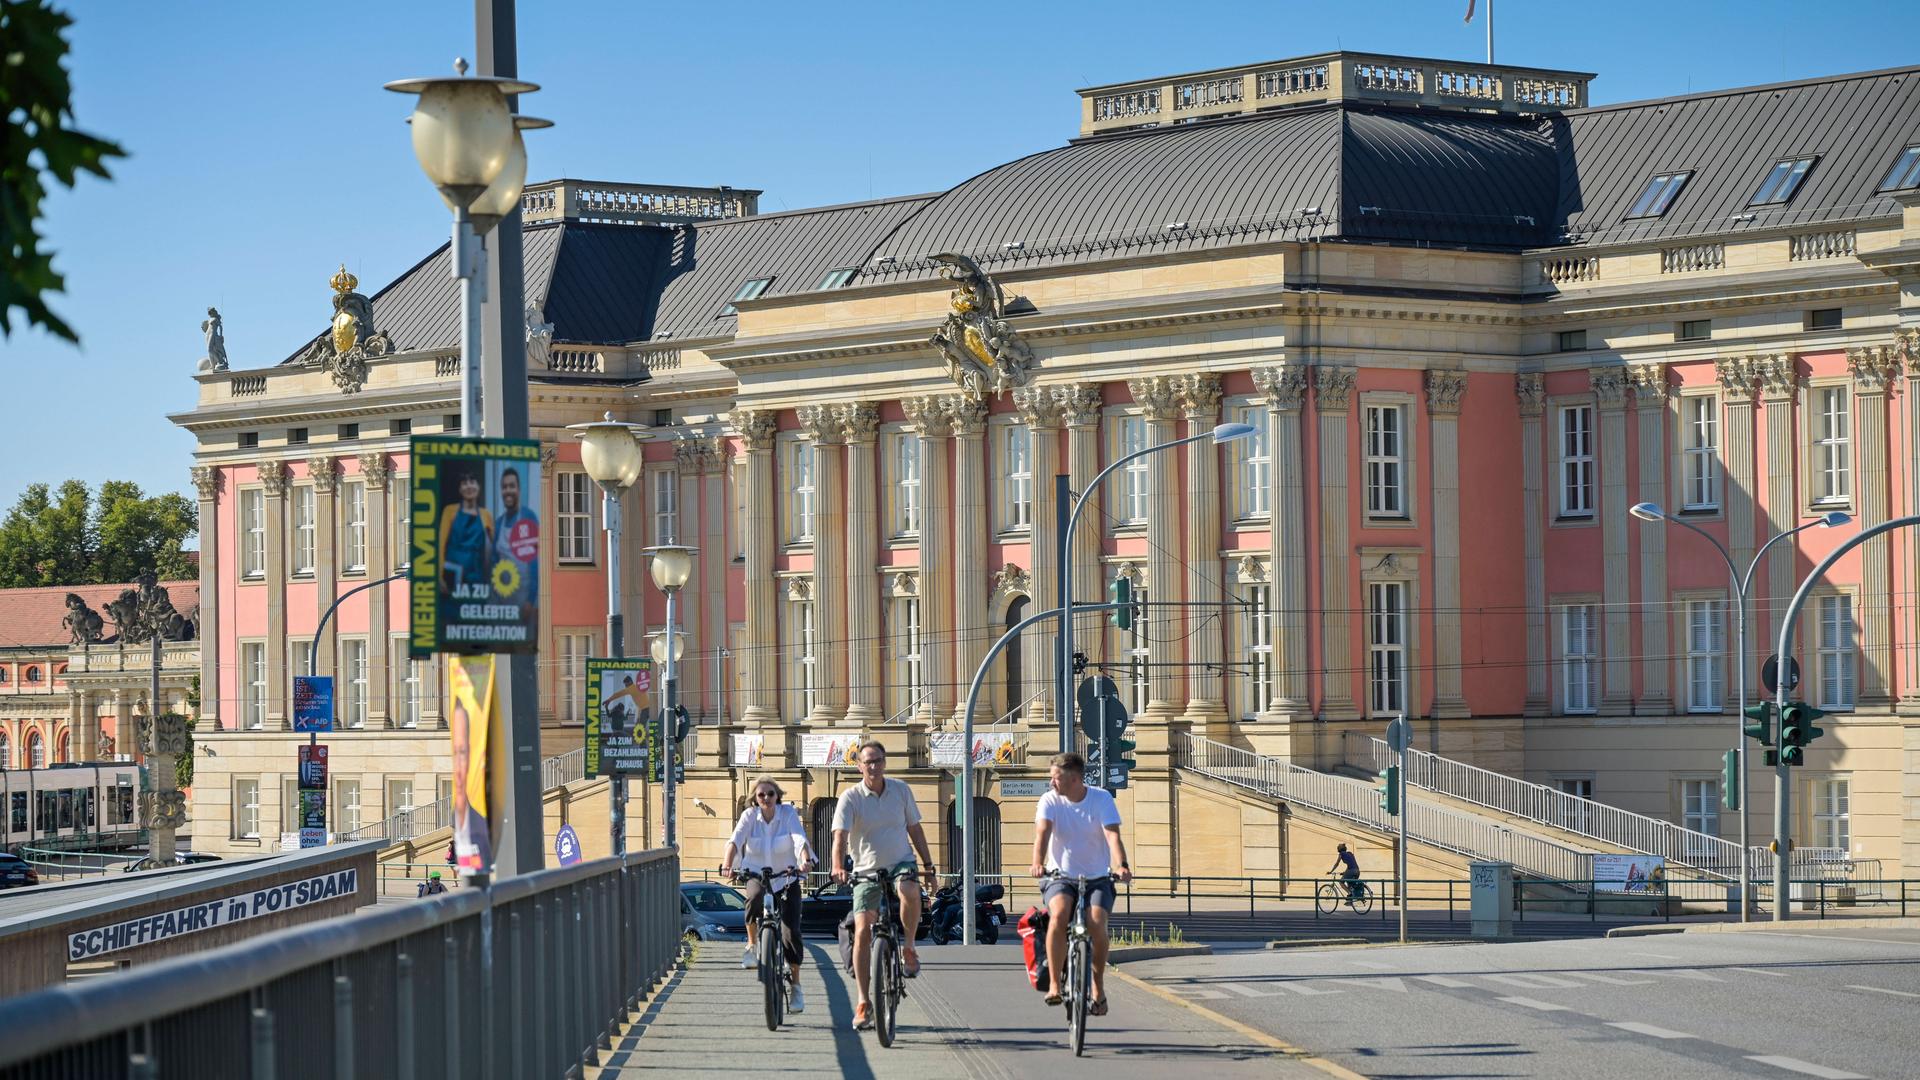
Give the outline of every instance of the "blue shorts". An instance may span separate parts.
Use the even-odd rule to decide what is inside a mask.
[[[1111,913],[1116,895],[1116,887],[1112,878],[1108,876],[1097,879],[1090,879],[1087,884],[1086,904],[1088,908],[1101,908]],[[1057,878],[1049,881],[1043,889],[1043,904],[1050,908],[1052,900],[1057,896],[1063,895],[1078,900],[1078,880]]]

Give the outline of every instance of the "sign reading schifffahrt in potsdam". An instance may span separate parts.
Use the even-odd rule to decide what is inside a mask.
[[[296,881],[195,904],[178,909],[69,934],[68,961],[78,961],[279,912],[353,895],[358,888],[357,869],[349,868]]]
[[[410,654],[424,659],[438,652],[487,653],[530,653],[537,650],[539,618],[538,572],[541,537],[536,508],[541,504],[540,446],[538,441],[415,436],[411,441],[412,467],[410,510]]]
[[[637,774],[646,769],[649,750],[648,717],[652,674],[652,660],[641,658],[587,658],[586,662],[585,697],[585,773],[589,776]]]

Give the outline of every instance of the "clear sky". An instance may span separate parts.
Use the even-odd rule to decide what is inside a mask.
[[[404,120],[411,101],[380,89],[388,79],[448,72],[455,55],[473,56],[472,3],[459,0],[335,0],[329,3],[69,0],[78,125],[127,148],[111,183],[85,178],[76,192],[53,197],[45,230],[69,289],[52,303],[83,336],[78,349],[34,331],[0,342],[6,384],[0,440],[0,510],[32,481],[132,479],[150,490],[189,490],[190,438],[164,418],[192,405],[205,307],[221,309],[234,368],[271,366],[320,329],[330,314],[328,277],[344,261],[369,295],[445,240],[449,216],[413,161]],[[519,18],[521,75],[546,87],[521,106],[559,125],[529,137],[530,176],[761,188],[766,211],[944,189],[996,164],[1061,143],[1078,131],[1077,87],[1339,49],[1483,60],[1483,24],[1463,25],[1466,0],[1378,0],[1344,3],[1105,0],[677,3],[521,0]],[[1595,3],[1495,0],[1497,61],[1598,73],[1592,97],[1602,103],[1913,64],[1920,3],[1858,0],[1601,0]]]

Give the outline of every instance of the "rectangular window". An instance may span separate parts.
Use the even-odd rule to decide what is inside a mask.
[[[1561,608],[1562,652],[1562,711],[1569,714],[1591,714],[1597,710],[1600,653],[1597,633],[1597,617],[1593,604],[1573,604]]]
[[[1368,584],[1369,691],[1368,700],[1370,716],[1397,716],[1407,708],[1407,630],[1405,597],[1406,585],[1401,582],[1373,582]]]
[[[1236,419],[1254,429],[1254,433],[1239,442],[1236,451],[1238,456],[1236,498],[1239,510],[1235,517],[1246,519],[1269,516],[1271,452],[1269,441],[1270,412],[1265,406],[1248,406],[1236,410]]]
[[[678,497],[678,474],[672,471],[657,471],[651,474],[653,526],[653,542],[657,544],[668,544],[677,543]]]
[[[592,498],[590,478],[583,472],[561,471],[556,474],[556,509],[559,542],[556,556],[559,562],[592,563],[594,556],[592,529]]]
[[[1850,394],[1846,386],[1816,388],[1813,392],[1813,448],[1812,477],[1815,501],[1821,503],[1846,503],[1850,496]]]
[[[1564,352],[1583,351],[1588,348],[1587,339],[1587,332],[1584,328],[1579,330],[1560,331],[1557,336],[1558,351]]]
[[[1593,408],[1590,404],[1562,407],[1559,413],[1560,470],[1560,516],[1565,517],[1592,517],[1594,510],[1594,463]]]
[[[1684,609],[1687,629],[1687,708],[1689,712],[1720,712],[1724,701],[1726,636],[1723,603],[1716,599],[1686,601]]]
[[[239,448],[244,449],[252,449],[258,447],[258,441],[259,437],[257,432],[243,432],[238,435],[237,442]]]
[[[652,414],[651,425],[658,427],[672,426],[674,422],[672,409],[653,409]]]
[[[340,719],[346,727],[356,729],[364,727],[368,718],[369,703],[368,680],[368,641],[364,638],[344,638],[340,638],[340,677],[343,684],[340,696]]]
[[[462,416],[458,413],[443,414],[442,427],[444,432],[452,434],[460,432],[462,428]]]
[[[790,543],[811,543],[814,536],[814,445],[809,441],[795,440],[788,443],[787,477],[789,494],[788,539]]]
[[[1846,852],[1851,848],[1849,815],[1850,779],[1816,780],[1812,785],[1811,802],[1813,846]]]
[[[1122,470],[1119,522],[1128,525],[1143,524],[1147,521],[1150,468],[1147,458],[1143,457],[1127,464]],[[1134,416],[1121,417],[1119,428],[1121,456],[1143,451],[1148,445],[1148,426],[1145,418]]]
[[[291,776],[286,776],[282,778],[280,797],[280,830],[281,834],[296,833],[300,826],[298,821],[299,795],[296,778]]]
[[[585,715],[586,661],[594,648],[595,636],[590,633],[562,633],[557,634],[560,665],[558,684],[559,702],[555,712],[565,724],[583,724]]]
[[[1909,146],[1904,148],[1880,184],[1879,190],[1888,191],[1910,189],[1920,185],[1920,146]]]
[[[267,671],[266,644],[258,642],[240,644],[240,659],[242,682],[242,706],[244,726],[250,730],[262,730],[265,726],[267,707]]]
[[[317,674],[315,667],[316,661],[313,648],[313,638],[288,638],[288,648],[287,667],[290,673],[309,676]]]
[[[417,728],[422,720],[428,665],[430,661],[406,658],[407,641],[405,636],[395,636],[390,647],[390,654],[397,676],[392,713],[395,724],[403,728]]]
[[[415,784],[411,778],[389,779],[386,785],[387,800],[385,813],[390,817],[404,813],[411,813],[415,808],[413,793]]]
[[[1784,204],[1790,202],[1816,159],[1811,157],[1780,160],[1773,164],[1748,205]]]
[[[1272,588],[1268,585],[1248,586],[1243,609],[1245,622],[1244,639],[1246,643],[1247,670],[1241,715],[1251,718],[1265,712],[1271,704],[1274,684],[1274,662],[1272,632]]]
[[[917,536],[920,528],[922,483],[921,442],[917,433],[903,432],[893,437],[892,463],[895,496],[893,536]]]
[[[764,294],[775,278],[770,277],[751,279],[743,283],[736,292],[729,303],[725,305],[720,313],[721,317],[737,315],[736,303],[754,299]]]
[[[1816,616],[1818,620],[1818,648],[1819,708],[1829,710],[1851,710],[1855,703],[1857,658],[1855,645],[1856,637],[1850,594],[1818,596],[1816,603]]]
[[[344,571],[348,573],[363,573],[367,565],[367,506],[365,481],[346,481],[342,486],[342,558]]]
[[[893,693],[890,705],[890,712],[894,722],[903,721],[920,700],[925,691],[923,632],[921,617],[921,602],[919,597],[902,597],[893,598],[890,625],[893,639],[894,669],[889,682]]]
[[[1691,174],[1684,171],[1659,174],[1650,178],[1625,217],[1631,218],[1658,217],[1664,215]]]
[[[258,777],[235,777],[233,792],[233,835],[237,838],[259,839],[260,834],[260,781]]]
[[[1003,456],[1002,466],[1003,488],[1000,523],[1002,530],[1030,529],[1032,525],[1033,491],[1031,429],[1024,425],[1008,425],[1003,428],[1002,444]]]
[[[1569,830],[1582,835],[1593,835],[1593,810],[1587,803],[1567,800],[1561,803],[1562,821]],[[1593,798],[1594,786],[1593,778],[1559,778],[1556,783],[1559,791],[1576,799],[1590,802]]]
[[[389,433],[393,436],[411,435],[412,430],[412,418],[400,418],[389,421]]]
[[[361,829],[361,785],[358,779],[343,778],[335,780],[333,816],[335,834],[342,838]]]
[[[1718,397],[1706,395],[1684,398],[1682,407],[1684,476],[1683,510],[1713,510],[1719,507],[1717,419],[1718,411]]]
[[[359,436],[359,423],[343,423],[337,426],[337,439],[341,441],[357,440]]]
[[[309,429],[304,427],[289,428],[287,441],[291,445],[302,445],[309,443]]]
[[[790,660],[787,683],[789,720],[800,720],[811,714],[817,702],[818,685],[817,666],[818,647],[814,602],[810,599],[789,601],[789,639],[786,643]]]
[[[292,573],[296,575],[312,575],[315,570],[316,546],[316,520],[317,510],[315,489],[307,484],[293,488],[293,544]]]
[[[858,272],[858,267],[845,267],[832,269],[826,272],[819,286],[819,290],[827,290],[845,287]]]
[[[1843,325],[1843,309],[1839,308],[1811,309],[1806,313],[1805,330],[1832,330],[1841,329]]]
[[[1682,780],[1682,826],[1691,831],[1711,836],[1719,836],[1720,799],[1717,780],[1709,779]]]
[[[1680,323],[1676,335],[1676,341],[1702,341],[1711,339],[1711,319],[1701,319],[1699,320],[1687,320]]]
[[[266,522],[264,491],[258,489],[244,489],[239,494],[239,514],[240,528],[243,534],[242,561],[242,575],[247,578],[260,578],[265,576]]]
[[[1367,513],[1369,517],[1395,519],[1408,518],[1406,495],[1406,410],[1401,405],[1367,405],[1365,409],[1364,462],[1367,490]]]

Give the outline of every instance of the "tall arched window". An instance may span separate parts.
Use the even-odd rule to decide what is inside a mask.
[[[1027,696],[1023,683],[1022,642],[1016,641],[1002,652],[1005,676],[1005,710],[1009,712],[1021,707]],[[1026,617],[1029,605],[1028,598],[1019,596],[1009,607],[1005,627],[1010,630]],[[1030,628],[1024,633],[1036,633],[1038,628]]]
[[[46,764],[46,753],[44,739],[40,732],[36,730],[29,734],[27,743],[28,763],[29,768],[43,768]]]
[[[12,752],[9,738],[4,731],[0,731],[0,769],[12,769]]]

